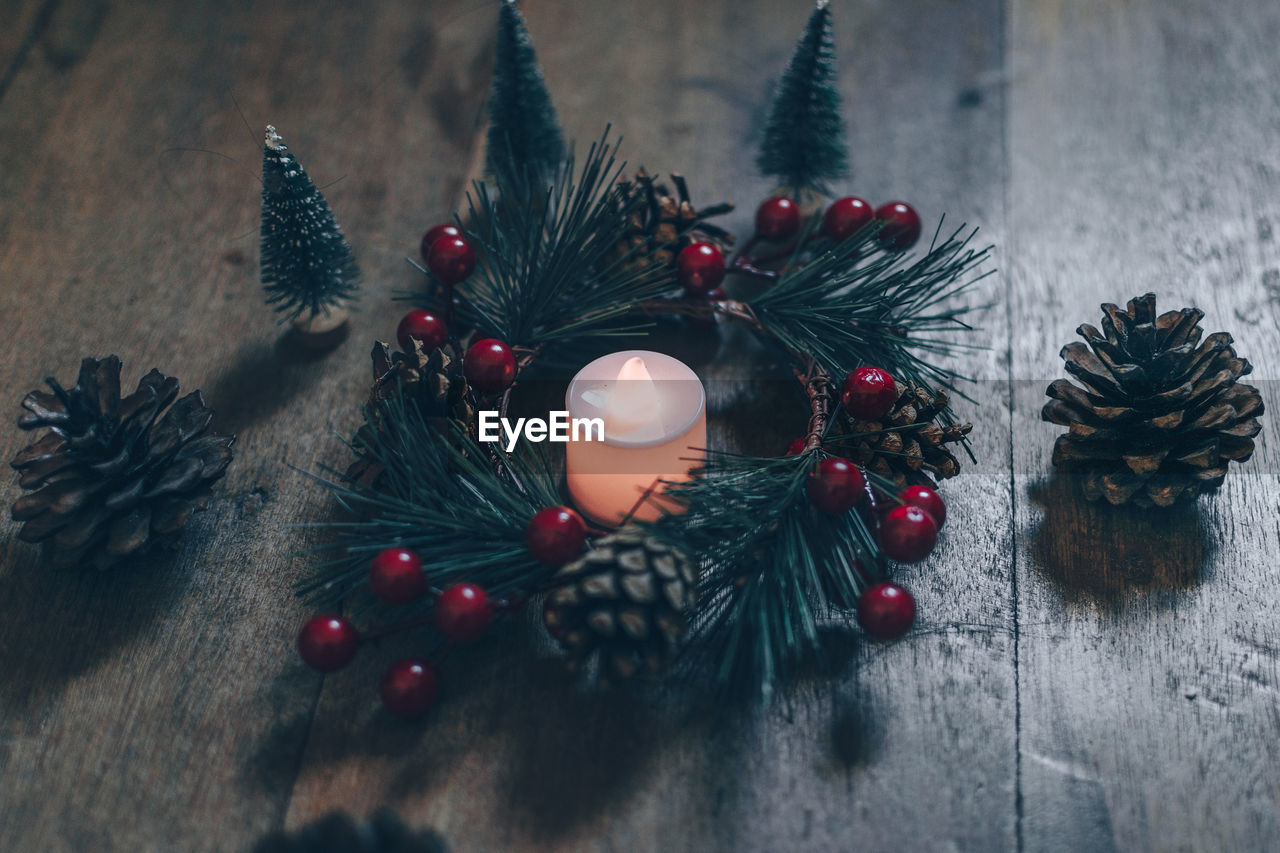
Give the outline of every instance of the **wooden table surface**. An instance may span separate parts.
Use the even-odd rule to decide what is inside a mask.
[[[1000,272],[982,283],[984,349],[957,363],[971,374],[976,465],[945,485],[951,520],[934,557],[900,572],[922,608],[917,630],[897,644],[858,644],[836,678],[804,681],[768,707],[737,709],[719,721],[686,710],[678,690],[648,699],[578,691],[518,624],[450,663],[442,703],[424,722],[396,722],[377,706],[377,662],[322,678],[298,662],[292,639],[309,610],[290,589],[308,570],[300,523],[330,517],[332,502],[293,470],[337,459],[367,382],[369,341],[387,337],[402,309],[389,296],[417,280],[405,262],[424,227],[447,216],[472,159],[491,63],[495,3],[460,0],[363,4],[2,0],[0,38],[0,389],[13,417],[22,394],[51,374],[70,381],[82,356],[120,354],[128,383],[155,365],[203,391],[237,441],[238,458],[174,556],[106,574],[52,573],[8,526],[0,536],[0,850],[245,850],[266,830],[301,824],[339,806],[362,816],[383,803],[443,833],[457,850],[1262,850],[1280,845],[1280,599],[1277,458],[1267,417],[1256,457],[1195,508],[1172,514],[1103,512],[1048,475],[1055,427],[1039,422],[1044,386],[1062,372],[1057,350],[1107,302],[1155,290],[1165,308],[1200,305],[1208,331],[1230,330],[1270,403],[1280,351],[1280,5],[1270,0],[835,0],[840,66],[855,174],[847,189],[872,200],[909,199],[926,215],[980,224]],[[737,199],[739,232],[771,185],[752,166],[768,96],[811,7],[801,0],[653,0],[608,3],[526,0],[525,12],[565,129],[584,140],[612,121],[632,163],[689,176],[697,200]],[[346,344],[313,360],[282,346],[256,280],[261,126],[276,123],[331,202],[366,272],[365,295]],[[714,442],[767,447],[801,426],[755,427],[749,386],[715,402]],[[10,458],[26,437],[13,427],[0,430],[0,457]],[[738,356],[726,345],[702,369],[731,370]]]

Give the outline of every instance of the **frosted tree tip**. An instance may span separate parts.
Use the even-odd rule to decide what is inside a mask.
[[[286,150],[283,138],[279,135],[274,125],[267,125],[265,132],[265,144],[267,148],[274,150]]]

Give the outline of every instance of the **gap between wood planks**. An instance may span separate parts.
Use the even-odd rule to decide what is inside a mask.
[[[1013,365],[1013,278],[1006,269],[1004,276],[1006,335],[1006,369],[1008,422],[1008,480],[1011,517],[1015,520],[1009,529],[1011,614],[1013,635],[1012,653],[1014,698],[1014,836],[1016,850],[1020,853],[1025,849],[1023,822],[1024,807],[1022,769],[1023,754],[1022,739],[1022,709],[1020,655],[1020,606],[1018,576],[1019,569],[1017,512],[1018,506],[1014,444],[1015,439],[1014,422],[1015,393]],[[999,3],[999,52],[1001,68],[1000,93],[1002,182],[1000,200],[1005,243],[1009,245],[1011,166],[1010,151],[1009,90],[1012,73],[1009,45],[1011,41],[1011,0]]]

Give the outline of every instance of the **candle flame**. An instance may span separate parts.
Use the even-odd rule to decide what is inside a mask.
[[[631,357],[622,366],[604,409],[605,430],[607,435],[637,441],[647,441],[659,438],[663,435],[661,403],[657,388],[641,357]]]

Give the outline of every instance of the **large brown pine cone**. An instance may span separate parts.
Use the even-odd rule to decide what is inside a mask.
[[[636,211],[631,217],[624,237],[615,251],[619,259],[635,251],[632,262],[643,267],[650,263],[670,265],[682,247],[692,242],[706,240],[726,248],[734,243],[734,235],[706,220],[733,211],[733,203],[724,202],[699,210],[692,205],[685,178],[675,173],[669,176],[676,189],[675,193],[641,168],[632,181],[620,181],[619,190],[624,204],[636,203]]]
[[[400,395],[406,404],[415,406],[426,422],[448,432],[450,420],[470,426],[474,411],[460,359],[450,344],[426,353],[417,340],[413,340],[413,353],[393,352],[386,343],[376,342],[371,352],[374,379],[368,402],[370,420],[363,425],[355,443],[356,447],[367,446],[373,437],[369,432],[377,429],[383,416],[382,405]],[[375,487],[383,471],[381,464],[362,455],[347,469],[347,478],[367,486]]]
[[[1070,428],[1055,442],[1053,465],[1084,475],[1085,496],[1092,501],[1104,497],[1111,503],[1166,507],[1221,486],[1231,460],[1242,462],[1251,456],[1264,406],[1257,388],[1237,382],[1253,369],[1248,361],[1235,355],[1230,334],[1219,332],[1202,338],[1201,310],[1188,308],[1157,315],[1154,293],[1130,300],[1126,309],[1104,303],[1101,331],[1087,323],[1076,330],[1087,343],[1071,342],[1061,352],[1066,368],[1079,384],[1059,378],[1045,392],[1053,399],[1043,407],[1043,419]]]
[[[560,569],[554,579],[560,585],[549,594],[544,610],[544,623],[577,665],[599,650],[603,670],[625,680],[642,668],[651,674],[659,671],[672,659],[678,643],[687,630],[686,612],[694,604],[696,575],[691,561],[682,553],[630,525],[599,540],[584,556]]]
[[[963,441],[972,429],[971,423],[957,424],[939,423],[940,417],[949,407],[949,396],[941,389],[935,393],[899,382],[897,386],[899,397],[889,415],[880,421],[852,421],[850,428],[853,433],[862,435],[853,446],[851,459],[870,471],[893,481],[899,488],[909,485],[921,485],[936,488],[934,477],[940,480],[956,476],[960,470],[960,463],[949,446]]]
[[[27,411],[17,423],[24,430],[48,428],[49,432],[17,454],[10,464],[20,472],[20,487],[29,491],[12,506],[12,517],[23,524],[18,538],[30,542],[47,542],[53,559],[60,564],[90,563],[103,569],[125,558],[140,555],[156,544],[173,544],[193,511],[203,507],[208,487],[223,474],[232,457],[233,437],[207,433],[214,417],[197,391],[178,399],[179,381],[153,370],[142,378],[135,393],[120,399],[120,360],[113,355],[105,359],[84,358],[75,387],[66,391],[52,378],[46,380],[52,392],[31,391],[21,403]]]

